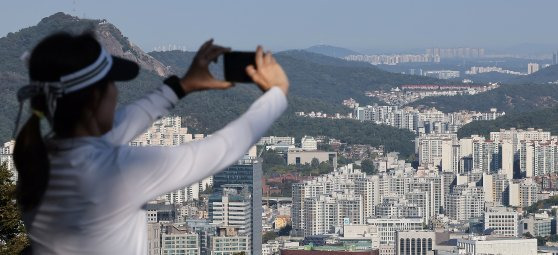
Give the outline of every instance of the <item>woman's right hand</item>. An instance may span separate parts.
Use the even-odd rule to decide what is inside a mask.
[[[209,70],[209,65],[212,61],[216,61],[219,56],[230,51],[230,48],[226,48],[218,45],[213,45],[213,39],[210,39],[201,46],[197,53],[190,67],[185,75],[181,78],[180,82],[183,89],[186,94],[196,91],[200,91],[214,89],[227,89],[233,86],[233,83],[216,79],[212,75]]]
[[[289,84],[288,78],[281,66],[277,63],[275,59],[270,52],[264,53],[262,47],[258,45],[256,52],[256,57],[255,62],[256,66],[250,65],[246,68],[246,72],[252,79],[260,88],[264,92],[270,89],[274,86],[279,87],[284,93],[286,95],[288,94]]]

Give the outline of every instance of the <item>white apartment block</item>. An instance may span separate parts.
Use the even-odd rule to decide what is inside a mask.
[[[187,129],[188,128],[182,127],[182,118],[178,116],[171,116],[167,117],[164,117],[154,122],[150,128],[143,134],[139,136],[129,143],[132,146],[176,146],[190,141],[204,138],[204,134],[195,134],[197,135],[188,134]],[[212,177],[209,177],[199,182],[191,185],[191,186],[182,188],[173,192],[168,193],[158,198],[164,200],[172,204],[180,204],[189,201],[199,199],[199,194],[204,191],[210,186],[212,186]]]
[[[537,63],[528,63],[527,70],[528,68],[527,74],[531,74],[536,72],[539,71],[540,65]]]
[[[316,151],[317,149],[317,142],[315,138],[310,136],[305,136],[301,138],[301,149],[305,151]]]
[[[362,196],[357,196],[354,194],[335,193],[328,195],[321,195],[317,197],[307,198],[305,199],[304,210],[304,218],[305,224],[304,235],[308,236],[332,233],[339,229],[342,229],[345,224],[362,224],[364,220],[362,202]]]
[[[442,154],[443,148],[442,143],[450,143],[452,144],[457,143],[457,134],[429,134],[427,135],[422,135],[416,138],[416,150],[419,156],[419,165],[424,166],[432,165],[436,167],[441,166],[442,162]]]
[[[267,145],[274,145],[278,144],[293,145],[295,144],[295,138],[293,137],[283,137],[273,136],[269,136],[267,137],[263,137],[255,144],[260,146]]]
[[[376,188],[373,183],[366,183],[366,174],[357,169],[353,169],[352,164],[335,169],[332,173],[319,176],[313,179],[299,183],[293,184],[292,191],[292,197],[293,201],[291,214],[292,218],[293,234],[301,236],[310,233],[327,233],[329,230],[323,230],[323,218],[315,217],[315,214],[320,213],[326,208],[337,211],[329,213],[329,220],[339,227],[343,227],[343,222],[347,217],[350,223],[354,223],[363,222],[365,215],[365,207],[369,209],[374,206],[368,203],[375,203],[376,199],[368,197],[378,195],[367,191],[372,191]],[[308,225],[311,219],[313,226]],[[304,231],[312,228],[309,233]]]
[[[490,132],[490,140],[500,142],[506,141],[510,141],[513,145],[514,153],[517,153],[519,149],[519,143],[522,141],[528,142],[529,141],[545,141],[551,139],[551,133],[540,129],[529,128],[525,130],[512,128],[508,130],[502,129],[496,132]]]
[[[504,205],[509,205],[510,201],[509,192],[508,186],[513,182],[507,178],[507,175],[499,174],[493,173],[495,174],[490,174],[482,173],[483,183],[482,182],[485,198],[485,202],[503,206]]]
[[[538,187],[534,180],[528,178],[526,179],[518,180],[510,184],[509,189],[509,206],[526,207],[532,205],[538,201]]]
[[[467,221],[472,218],[482,216],[484,209],[484,192],[482,187],[478,187],[466,185],[457,185],[452,192],[448,195],[448,206],[447,210],[449,218],[453,220],[462,222]]]
[[[169,203],[174,204],[181,204],[190,201],[195,200],[199,200],[199,195],[213,184],[213,177],[211,176],[197,183],[192,184],[191,186],[185,187],[169,193],[163,195],[159,198]]]
[[[152,145],[163,146],[176,146],[189,141],[193,140],[192,134],[188,134],[188,129],[182,126],[182,118],[178,116],[171,116],[167,117],[164,117],[154,122],[150,128],[143,134],[139,136],[129,143],[133,146],[148,146]]]
[[[520,167],[522,172],[525,172],[526,177],[530,177],[544,175],[552,173],[558,173],[558,140],[555,136],[547,140],[525,141],[521,141],[519,145],[520,157]]]
[[[442,141],[442,150],[441,167],[443,172],[451,172],[456,174],[459,173],[459,166],[461,157],[461,153],[459,144],[454,140],[450,139],[446,139]]]
[[[17,173],[13,159],[12,155],[15,144],[15,140],[11,140],[7,142],[3,144],[3,145],[0,149],[0,164],[6,164],[6,165],[8,169],[12,174],[11,180],[14,182],[18,181],[17,180]]]

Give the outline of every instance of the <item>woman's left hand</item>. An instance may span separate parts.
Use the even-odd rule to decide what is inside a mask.
[[[230,49],[213,44],[213,39],[210,39],[201,46],[196,55],[189,69],[180,82],[183,89],[187,94],[196,91],[200,91],[212,89],[226,89],[232,87],[233,83],[216,79],[212,75],[209,70],[209,65],[212,61],[216,61],[219,56],[224,53],[230,51]]]

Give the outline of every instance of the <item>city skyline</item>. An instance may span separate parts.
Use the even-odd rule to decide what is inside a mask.
[[[120,28],[124,34],[146,51],[165,45],[177,45],[193,51],[205,40],[212,37],[218,42],[239,49],[252,49],[259,43],[274,50],[304,48],[319,44],[327,44],[369,53],[375,51],[399,51],[437,47],[485,47],[491,50],[507,51],[528,49],[541,50],[558,46],[558,36],[546,31],[552,31],[553,11],[558,4],[540,1],[498,1],[482,2],[477,0],[451,3],[433,0],[417,2],[403,0],[399,1],[364,3],[353,1],[316,3],[312,1],[301,3],[291,1],[260,4],[253,1],[245,1],[232,3],[220,1],[198,3],[170,2],[165,5],[149,5],[144,1],[122,1],[109,3],[105,1],[88,2],[67,0],[47,3],[38,1],[28,0],[11,3],[9,7],[0,10],[0,36],[37,24],[43,18],[58,12],[64,12],[75,16],[96,19],[106,19]]]

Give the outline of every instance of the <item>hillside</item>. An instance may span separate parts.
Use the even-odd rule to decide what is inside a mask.
[[[306,51],[315,53],[332,57],[338,58],[342,58],[349,55],[360,55],[361,53],[351,50],[344,48],[333,46],[321,44],[319,45],[315,45],[305,49]]]
[[[155,72],[159,75],[164,76],[168,74],[166,67],[133,44],[113,25],[104,20],[99,20],[81,19],[62,13],[57,13],[48,17],[44,18],[35,26],[22,29],[14,33],[8,33],[6,37],[0,38],[0,70],[26,74],[26,72],[23,62],[18,58],[26,51],[31,49],[43,38],[55,32],[64,31],[74,33],[91,30],[94,31],[97,37],[111,54],[119,56],[135,61],[144,69]]]
[[[421,105],[431,107],[435,107],[440,110],[446,112],[451,112],[463,110],[487,111],[494,107],[501,111],[512,112],[525,112],[543,108],[548,108],[558,106],[558,86],[554,85],[544,85],[503,85],[498,88],[485,93],[474,95],[455,96],[451,97],[446,96],[432,97],[422,99],[409,104],[411,106],[417,106]]]
[[[391,127],[371,125],[363,130],[375,130],[371,133],[353,132],[336,133],[333,128],[355,130],[363,124],[352,121],[339,121],[322,131],[322,125],[329,125],[328,120],[313,120],[293,117],[295,111],[319,111],[330,113],[350,111],[341,105],[341,100],[351,97],[361,99],[363,103],[371,102],[362,95],[364,90],[383,87],[387,88],[404,83],[435,82],[436,80],[425,78],[417,80],[413,77],[385,72],[371,66],[352,63],[343,60],[304,51],[290,51],[277,54],[277,58],[289,75],[292,89],[289,95],[289,109],[277,124],[274,130],[282,134],[297,135],[301,132],[310,132],[315,135],[323,133],[345,141],[355,142],[361,140],[375,146],[385,143],[392,150],[412,151],[412,146],[409,142],[409,133],[402,135],[402,131]],[[33,47],[42,37],[52,32],[61,30],[74,32],[96,28],[101,42],[115,54],[119,53],[135,57],[137,61],[143,62],[140,76],[133,81],[119,84],[119,104],[126,103],[139,97],[150,90],[161,84],[162,76],[168,73],[184,74],[195,53],[177,51],[144,53],[127,40],[117,28],[103,20],[84,20],[58,13],[44,19],[36,26],[23,29],[0,40],[0,49],[11,49],[1,51],[0,57],[3,61],[0,67],[0,85],[5,93],[0,96],[3,101],[0,118],[0,139],[6,141],[11,134],[17,109],[15,93],[18,87],[26,83],[26,70],[19,58],[22,52]],[[185,122],[192,131],[207,133],[213,132],[241,114],[261,93],[253,84],[238,84],[235,88],[225,91],[205,91],[188,97],[175,107],[172,113],[185,117]],[[210,70],[218,77],[222,76],[221,64],[213,64]],[[371,134],[376,134],[382,137],[367,137]],[[357,138],[357,134],[364,137]],[[318,125],[312,123],[323,123]]]
[[[369,144],[373,146],[383,145],[386,152],[398,151],[404,159],[410,159],[414,153],[414,133],[404,129],[399,129],[384,125],[376,125],[369,122],[362,122],[355,120],[312,119],[310,118],[300,118],[292,116],[286,116],[278,121],[271,129],[271,133],[278,136],[293,136],[299,138],[305,135],[313,135],[311,136],[323,135],[336,138],[351,144]]]
[[[547,109],[529,112],[507,114],[504,116],[492,121],[479,121],[468,124],[461,128],[458,133],[458,137],[467,137],[474,134],[482,135],[488,137],[490,132],[494,131],[498,131],[501,129],[507,129],[511,128],[524,129],[530,128],[543,129],[550,132],[554,135],[558,134],[558,108],[550,108],[552,109]]]
[[[373,103],[375,99],[364,96],[364,90],[389,89],[402,84],[420,83],[437,83],[441,81],[432,78],[397,74],[386,72],[368,64],[347,61],[301,50],[290,50],[275,54],[277,60],[284,68],[289,77],[291,84],[291,90],[290,94],[306,98],[322,100],[333,105],[339,105],[343,100],[351,97],[362,103]],[[194,57],[194,52],[168,51],[169,52],[154,52],[148,53],[170,67],[174,72],[182,74]],[[212,65],[212,71],[217,74],[222,74],[221,65]]]
[[[546,68],[543,68],[536,72],[529,75],[518,77],[514,79],[510,79],[507,83],[514,84],[545,84],[554,82],[558,81],[558,65],[552,65]]]

